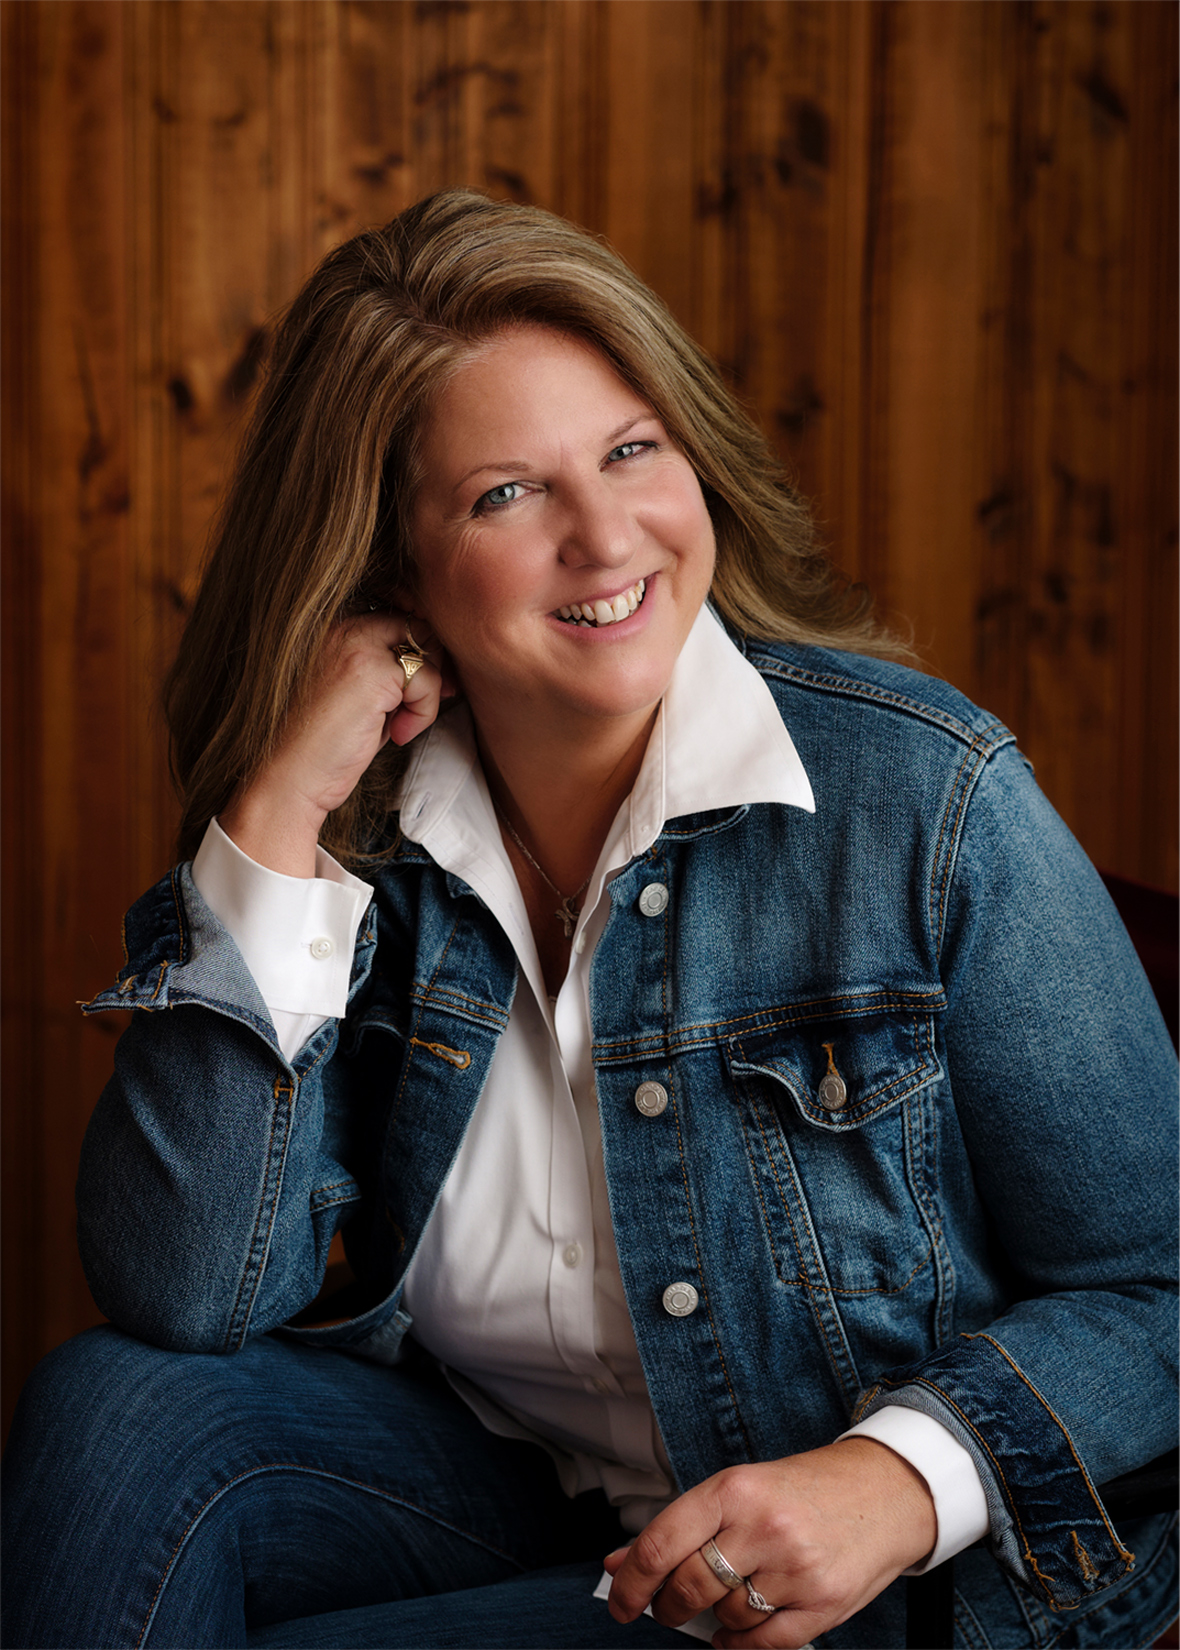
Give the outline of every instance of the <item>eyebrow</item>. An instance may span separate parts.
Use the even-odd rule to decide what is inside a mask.
[[[497,472],[507,474],[527,474],[532,467],[525,461],[520,459],[481,463],[461,477],[456,484],[456,490],[472,478],[485,472]],[[650,418],[654,421],[659,421],[655,412],[645,412],[629,419],[606,435],[604,439],[609,443],[615,443],[638,424]]]

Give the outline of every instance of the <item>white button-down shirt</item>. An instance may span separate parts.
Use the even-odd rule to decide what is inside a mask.
[[[592,1061],[589,980],[591,960],[609,910],[608,880],[655,842],[667,819],[758,802],[815,809],[808,778],[767,686],[706,608],[699,616],[676,665],[633,790],[618,812],[591,877],[573,939],[569,969],[555,1001],[548,997],[521,890],[506,854],[465,709],[445,715],[418,743],[400,790],[401,831],[479,894],[514,946],[522,977],[479,1104],[407,1276],[404,1298],[418,1341],[443,1362],[456,1388],[493,1431],[538,1440],[552,1453],[568,1494],[600,1485],[634,1533],[673,1495],[672,1477],[649,1400],[623,1292],[607,1199]],[[344,1013],[353,943],[370,891],[320,850],[316,879],[286,878],[255,865],[213,824],[193,865],[197,887],[237,941],[271,1011],[284,1053],[291,1056],[325,1017]],[[923,1473],[935,1498],[940,1533],[932,1564],[975,1540],[988,1529],[983,1491],[970,1456],[937,1421],[895,1405],[854,1429],[887,1443]]]

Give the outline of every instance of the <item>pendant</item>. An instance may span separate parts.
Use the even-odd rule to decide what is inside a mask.
[[[578,912],[573,906],[574,895],[563,899],[554,914],[562,924],[565,938],[571,938],[577,922]]]

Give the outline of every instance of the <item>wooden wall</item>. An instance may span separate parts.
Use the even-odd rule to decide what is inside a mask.
[[[81,1132],[110,1065],[117,1023],[76,1012],[118,966],[120,913],[168,864],[174,814],[154,693],[195,587],[204,537],[273,315],[329,246],[439,186],[463,183],[553,208],[607,235],[723,363],[812,494],[836,559],[911,623],[924,658],[1013,725],[1052,797],[1100,865],[1175,888],[1176,6],[1084,0],[443,0],[8,0],[3,4],[5,979],[6,1358],[11,1384],[41,1352],[96,1318],[73,1249],[72,1184]]]

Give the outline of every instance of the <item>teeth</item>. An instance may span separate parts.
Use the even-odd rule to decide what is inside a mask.
[[[646,581],[641,579],[633,587],[610,600],[600,599],[592,603],[585,603],[562,606],[557,610],[559,617],[566,621],[592,628],[620,622],[635,612],[643,600],[646,590]]]

